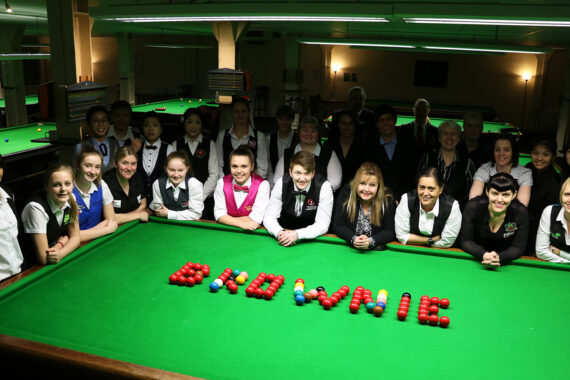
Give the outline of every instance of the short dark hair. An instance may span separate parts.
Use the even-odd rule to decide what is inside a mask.
[[[108,119],[109,116],[106,108],[100,105],[96,105],[91,107],[87,111],[85,119],[88,125],[90,125],[91,121],[91,119],[96,112],[104,112]]]
[[[509,191],[516,192],[518,189],[518,183],[509,173],[497,173],[491,177],[486,186],[487,191],[492,188],[500,192]]]
[[[184,150],[177,150],[179,151],[174,151],[170,153],[167,157],[165,161],[164,167],[166,171],[166,169],[170,161],[174,159],[178,159],[182,160],[185,166],[187,166],[188,169],[188,173],[191,177],[193,174],[193,172],[190,160],[187,154]]]
[[[128,102],[124,100],[116,100],[111,106],[110,111],[111,113],[118,109],[123,108],[128,109],[130,113],[131,111],[132,113],[132,108],[129,102]]]
[[[244,144],[242,144],[235,149],[230,153],[229,160],[231,164],[231,159],[235,156],[245,156],[249,158],[251,164],[255,166],[256,162],[255,157],[252,151]]]
[[[1,154],[0,157],[0,169],[3,169],[4,167],[4,160]]]
[[[391,114],[394,120],[395,125],[397,121],[397,114],[395,110],[391,105],[385,104],[380,104],[375,110],[375,123],[377,123],[379,118],[383,115],[387,114]]]
[[[495,165],[495,160],[494,149],[497,141],[502,140],[506,140],[510,142],[512,150],[512,156],[511,163],[513,167],[517,166],[519,162],[519,147],[517,141],[512,135],[503,133],[498,135],[494,142],[492,146],[491,155],[491,162]]]
[[[276,112],[276,118],[286,117],[289,120],[293,120],[295,116],[295,112],[294,111],[290,106],[286,105],[283,105],[279,106]]]
[[[144,125],[144,121],[148,118],[154,117],[155,118],[158,120],[162,128],[162,123],[161,119],[160,114],[152,110],[153,111],[149,111],[144,114],[142,122]]]
[[[543,146],[555,156],[556,156],[556,143],[552,138],[544,137],[546,136],[541,136],[534,142],[533,143],[531,149],[535,149],[538,146]]]
[[[444,183],[443,177],[440,171],[437,167],[427,167],[422,170],[418,172],[416,180],[416,186],[419,182],[420,178],[424,177],[428,177],[433,178],[435,179],[439,187],[443,187]]]
[[[245,104],[248,110],[249,111],[251,112],[250,108],[250,104],[249,100],[244,97],[237,96],[233,97],[231,107],[232,111],[234,107],[236,104],[242,103],[240,104]]]
[[[189,116],[194,115],[196,115],[200,120],[203,128],[205,126],[205,122],[202,113],[197,109],[199,108],[188,108],[184,113],[182,119],[181,119],[183,124],[185,123]]]

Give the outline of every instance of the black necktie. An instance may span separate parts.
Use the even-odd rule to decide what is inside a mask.
[[[157,148],[156,146],[146,145],[145,148],[147,149],[156,150]]]
[[[99,147],[99,149],[103,157],[106,157],[108,153],[108,152],[107,148],[105,144],[100,144]]]

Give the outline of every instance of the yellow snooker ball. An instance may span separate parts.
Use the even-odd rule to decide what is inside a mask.
[[[37,131],[40,132],[41,132],[41,128],[38,128]]]

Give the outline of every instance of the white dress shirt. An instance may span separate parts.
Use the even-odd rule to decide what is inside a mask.
[[[204,200],[212,194],[215,188],[218,177],[218,157],[216,144],[212,139],[210,142],[210,151],[208,159],[208,177],[203,184],[203,198]],[[200,133],[196,139],[197,140],[190,140],[186,134],[184,137],[184,141],[188,146],[192,155],[194,155],[198,145],[200,143],[203,141],[203,135]],[[173,150],[176,151],[178,147],[177,146],[177,141],[175,140],[171,145]]]
[[[22,218],[23,228],[26,233],[37,234],[47,234],[47,227],[49,220],[49,216],[40,204],[36,202],[29,202],[24,208],[22,212]],[[65,202],[60,209],[51,198],[52,197],[47,196],[47,202],[51,212],[53,213],[59,226],[61,226],[63,222],[63,218],[65,211],[69,206],[69,202]]]
[[[570,263],[570,252],[563,251],[561,250],[559,255],[553,253],[549,250],[550,244],[550,231],[551,225],[550,220],[551,212],[553,205],[546,207],[543,211],[539,224],[536,239],[536,253],[537,257],[551,262],[562,263]],[[570,245],[570,236],[568,224],[564,216],[564,208],[562,208],[557,216],[556,220],[562,223],[562,225],[565,231],[565,238],[566,244]]]
[[[295,230],[299,239],[313,239],[326,233],[330,225],[334,200],[332,188],[329,182],[325,181],[321,187],[319,198],[319,202],[314,223],[306,227]],[[283,205],[282,198],[282,177],[276,183],[271,193],[271,197],[263,220],[263,224],[270,234],[276,237],[279,232],[284,229],[278,222],[278,218],[280,217]],[[296,195],[296,209],[302,206],[305,200],[305,195]],[[299,190],[294,183],[295,192]],[[304,190],[309,190],[312,183]]]
[[[0,187],[0,280],[7,278],[21,271],[21,265],[23,261],[23,256],[17,239],[18,233],[18,224],[17,219],[7,201],[9,194]]]
[[[143,167],[148,176],[152,173],[155,167],[158,157],[162,143],[160,138],[151,144],[145,140],[143,141],[142,152],[142,162],[138,163]],[[167,155],[175,151],[173,147],[170,144],[167,149]],[[146,146],[155,146],[157,149],[147,149]]]
[[[166,189],[173,187],[173,199],[178,200],[181,189],[188,189],[188,209],[180,211],[168,210],[167,219],[180,220],[195,220],[200,218],[204,208],[203,197],[203,186],[201,182],[193,177],[186,181],[181,181],[177,187],[173,185],[169,178],[166,180]],[[164,203],[160,189],[159,180],[155,180],[153,184],[153,200],[150,206],[151,210],[155,210],[157,205],[164,204]],[[164,205],[168,208],[168,205]]]
[[[259,224],[262,224],[265,211],[269,202],[270,192],[270,187],[268,181],[264,180],[259,186],[251,212],[248,216],[254,221]],[[215,203],[214,212],[215,220],[217,220],[221,217],[228,214],[226,204],[225,195],[223,189],[224,185],[223,178],[220,178],[217,183],[214,193],[214,199]],[[233,191],[235,201],[238,210],[249,193],[241,191]],[[243,186],[251,187],[251,178],[250,176]],[[233,178],[231,183],[236,184],[235,180]]]
[[[111,125],[107,134],[108,137],[114,137],[118,142],[120,147],[123,147],[126,141],[131,139],[132,140],[136,139],[130,127],[127,128],[127,133],[121,138],[119,138],[116,134],[114,127],[114,125]]]
[[[331,157],[327,166],[327,170],[326,177],[332,188],[334,192],[341,186],[342,180],[342,167],[337,155],[333,150]],[[275,172],[273,178],[274,182],[282,178],[284,174],[284,156],[281,156],[279,160],[276,165]],[[321,150],[321,146],[317,144],[312,153],[317,157],[320,155]],[[295,146],[294,153],[295,154],[301,150],[301,146],[300,143]]]
[[[442,248],[447,248],[452,246],[460,232],[462,217],[458,202],[454,200],[449,217],[446,222],[441,234],[441,239],[434,243],[431,247]],[[408,206],[407,194],[403,194],[400,202],[396,209],[395,222],[395,230],[397,239],[403,244],[406,244],[410,237],[410,212]],[[435,218],[439,215],[439,198],[431,212],[425,212],[420,205],[418,227],[421,233],[429,236],[432,232]]]
[[[257,130],[257,144],[256,167],[256,173],[265,179],[268,173],[268,152],[265,134]],[[224,174],[223,170],[224,162],[223,142],[226,130],[223,130],[219,132],[216,143],[218,158],[218,177],[223,178]],[[251,125],[249,128],[249,133],[243,136],[239,140],[233,131],[233,124],[230,130],[230,140],[232,148],[235,149],[241,145],[248,145],[250,137],[255,137],[255,133]]]

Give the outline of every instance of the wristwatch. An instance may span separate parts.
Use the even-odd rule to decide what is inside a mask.
[[[427,243],[429,243],[427,244],[431,246],[435,243],[434,240],[431,238],[433,237],[428,237]]]

